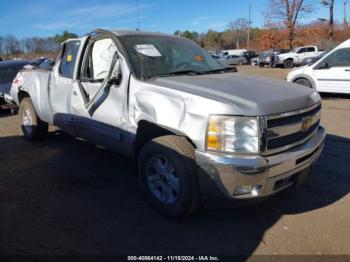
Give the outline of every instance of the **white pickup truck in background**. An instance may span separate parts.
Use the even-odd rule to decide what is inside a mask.
[[[278,65],[282,65],[286,68],[292,68],[296,65],[300,64],[305,58],[309,58],[316,57],[320,56],[324,51],[320,51],[317,46],[306,46],[302,47],[294,48],[291,52],[282,54],[276,56],[275,60],[275,64]]]

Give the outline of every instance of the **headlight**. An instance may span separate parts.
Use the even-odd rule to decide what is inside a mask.
[[[222,116],[210,116],[208,126],[206,140],[206,149],[213,151],[236,153],[259,153],[259,131],[258,118],[246,117]]]

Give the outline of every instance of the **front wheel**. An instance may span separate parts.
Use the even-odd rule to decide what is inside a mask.
[[[30,97],[26,97],[21,101],[19,111],[20,117],[22,122],[21,125],[22,132],[24,136],[25,139],[29,141],[35,141],[43,139],[46,135],[48,131],[48,123],[45,122],[40,119],[35,110]]]
[[[294,83],[305,86],[311,88],[312,88],[312,86],[309,80],[308,80],[304,78],[299,78],[301,79],[297,79]]]
[[[164,136],[153,139],[146,144],[141,151],[138,160],[138,173],[141,186],[148,199],[155,207],[159,212],[168,217],[173,218],[182,218],[194,212],[199,207],[200,201],[199,191],[196,173],[196,167],[194,159],[194,147],[184,137],[174,136]]]
[[[294,67],[294,63],[293,60],[286,60],[284,63],[284,67],[288,69],[290,69]]]

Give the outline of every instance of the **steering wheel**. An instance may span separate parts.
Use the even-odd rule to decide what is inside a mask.
[[[176,64],[176,69],[185,69],[191,67],[191,63],[187,62],[183,62],[179,63],[177,66]]]

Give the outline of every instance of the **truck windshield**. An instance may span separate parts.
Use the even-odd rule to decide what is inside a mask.
[[[187,74],[208,74],[212,72],[220,72],[220,70],[225,70],[221,64],[210,56],[206,51],[190,40],[176,37],[140,35],[132,35],[130,36],[122,36],[121,39],[126,49],[132,66],[137,77],[141,79],[148,79],[154,77]]]

